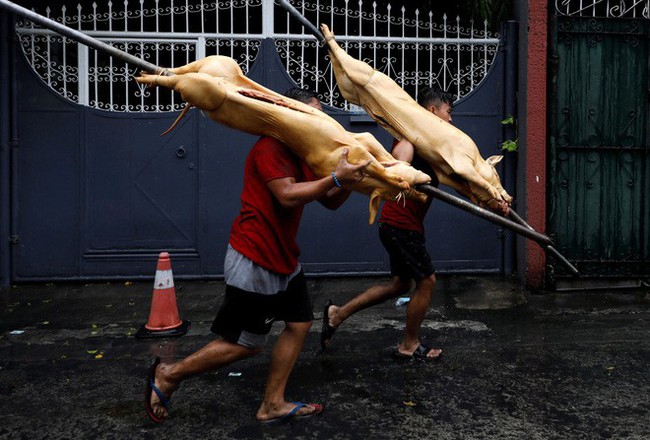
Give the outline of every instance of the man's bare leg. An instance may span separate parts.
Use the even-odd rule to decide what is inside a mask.
[[[257,420],[262,421],[269,421],[286,415],[297,406],[285,400],[285,391],[288,379],[297,359],[312,323],[310,321],[297,323],[287,322],[285,328],[281,333],[273,349],[263,401],[257,413]],[[295,415],[307,415],[317,411],[315,407],[307,405],[299,410]]]
[[[388,283],[373,286],[355,297],[342,306],[331,305],[328,311],[329,325],[337,329],[348,317],[362,310],[384,302],[399,295],[407,292],[410,288],[410,282],[404,281],[395,275]]]
[[[156,369],[154,379],[154,384],[163,394],[169,398],[183,380],[191,376],[219,368],[244,358],[250,357],[260,352],[262,349],[253,349],[229,342],[223,339],[219,339],[211,342],[202,348],[177,363],[165,364],[159,364]],[[151,406],[156,416],[163,419],[169,416],[168,410],[162,404],[156,393],[151,392]]]
[[[422,323],[430,305],[436,281],[436,277],[433,273],[431,276],[423,279],[418,283],[410,300],[407,307],[406,322],[403,339],[398,348],[399,353],[410,356],[413,354],[420,344],[419,335]],[[430,358],[436,358],[441,354],[442,350],[438,349],[430,349],[426,356]]]

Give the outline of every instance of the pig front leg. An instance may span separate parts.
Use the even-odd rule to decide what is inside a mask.
[[[507,202],[502,197],[498,190],[495,188],[488,182],[480,176],[475,176],[475,178],[469,182],[470,191],[474,194],[478,201],[479,206],[486,207],[491,210],[504,216],[508,214],[509,206]]]
[[[482,207],[486,207],[493,211],[503,215],[507,215],[509,206],[502,197],[499,191],[469,164],[465,166],[459,167],[455,167],[448,177],[443,175],[439,182],[449,185],[461,194],[467,197],[472,201]]]

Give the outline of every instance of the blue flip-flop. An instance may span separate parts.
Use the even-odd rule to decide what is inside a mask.
[[[324,409],[323,405],[317,404],[307,404],[299,402],[290,402],[296,405],[290,412],[282,416],[272,419],[268,420],[260,421],[262,423],[266,423],[283,422],[292,419],[300,418],[304,418],[316,415],[321,413]],[[297,414],[300,409],[309,406],[316,408],[314,409],[316,410],[308,414]]]
[[[170,403],[170,398],[164,395],[161,390],[156,387],[154,382],[155,378],[156,369],[160,362],[160,358],[156,357],[150,367],[145,388],[145,409],[147,414],[151,420],[159,424],[167,419],[156,416],[151,405],[151,392],[154,392],[160,400],[160,403],[166,408],[168,408]]]

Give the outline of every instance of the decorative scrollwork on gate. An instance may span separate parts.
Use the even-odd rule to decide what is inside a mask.
[[[255,60],[264,38],[274,38],[277,50],[289,75],[300,85],[316,90],[324,102],[334,107],[349,109],[349,105],[340,95],[329,63],[322,48],[273,0],[144,0],[96,1],[90,6],[77,0],[63,0],[56,5],[37,12],[159,66],[163,67],[184,65],[198,58],[218,54],[235,58],[246,74]],[[394,14],[390,4],[380,13],[376,2],[340,0],[296,2],[303,13],[314,23],[327,22],[332,26],[341,45],[354,56],[369,63],[392,78],[414,96],[421,86],[435,84],[461,98],[472,92],[487,75],[498,52],[499,36],[488,32],[486,23],[476,27],[472,21],[463,27],[459,18],[434,22],[432,13],[408,12],[404,6]],[[144,89],[131,79],[137,72],[134,67],[34,25],[28,21],[18,22],[16,28],[25,56],[39,77],[58,94],[76,103],[107,111],[130,112],[160,112],[181,110],[183,104],[174,92]]]
[[[650,2],[647,0],[618,0],[614,1],[604,0],[555,0],[555,10],[558,15],[577,17],[625,18],[650,18]]]
[[[456,95],[456,99],[460,99],[472,92],[486,76],[498,52],[499,42],[496,34],[489,34],[486,22],[476,28],[471,20],[467,26],[461,26],[460,17],[450,21],[444,14],[442,23],[435,23],[431,13],[425,16],[417,10],[410,15],[403,6],[395,15],[389,3],[383,12],[378,11],[376,2],[345,2],[344,8],[318,2],[302,2],[299,11],[313,22],[328,22],[341,46],[353,57],[368,63],[393,79],[412,96],[416,96],[420,87],[436,85]],[[304,38],[276,39],[276,46],[287,71],[300,86],[315,89],[327,105],[349,110],[349,105],[342,97],[335,84],[329,63],[323,62],[323,58],[314,53],[317,48],[313,36],[304,34]]]
[[[184,65],[200,57],[221,54],[234,58],[247,73],[260,48],[261,12],[262,0],[196,1],[153,0],[97,1],[90,6],[86,3],[73,4],[73,0],[64,0],[56,12],[50,7],[38,12],[61,23],[79,30],[142,59],[163,67]],[[163,112],[180,110],[184,105],[176,93],[165,90],[147,90],[131,79],[138,73],[137,69],[106,54],[91,50],[71,40],[35,26],[29,21],[18,22],[16,28],[25,56],[38,76],[52,89],[68,100],[102,110],[120,112]]]

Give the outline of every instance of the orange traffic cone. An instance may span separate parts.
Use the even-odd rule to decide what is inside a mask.
[[[181,336],[188,332],[190,322],[180,319],[177,307],[173,277],[169,253],[163,252],[159,255],[154,284],[153,294],[149,318],[147,323],[142,326],[135,336],[137,338]]]

